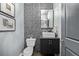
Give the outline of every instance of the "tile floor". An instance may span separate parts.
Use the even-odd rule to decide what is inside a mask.
[[[40,53],[41,52],[36,52],[34,51],[32,55],[33,56],[46,56]],[[50,55],[51,56],[60,56],[58,55]],[[48,56],[49,56],[49,55],[48,55]]]
[[[32,56],[44,56],[39,52],[34,52]]]

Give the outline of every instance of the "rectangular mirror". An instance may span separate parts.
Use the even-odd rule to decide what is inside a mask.
[[[53,28],[54,24],[53,26],[54,23],[53,16],[53,10],[41,10],[41,28]]]

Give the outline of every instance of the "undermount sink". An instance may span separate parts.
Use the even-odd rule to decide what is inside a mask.
[[[51,32],[42,32],[42,37],[45,38],[55,38],[55,33]]]

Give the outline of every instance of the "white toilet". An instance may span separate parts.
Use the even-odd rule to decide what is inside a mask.
[[[28,38],[26,39],[26,43],[27,47],[26,47],[23,52],[23,56],[31,56],[33,53],[33,49],[35,45],[36,39],[34,38]]]

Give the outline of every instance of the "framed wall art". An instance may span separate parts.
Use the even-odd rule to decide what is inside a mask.
[[[12,19],[2,15],[0,15],[0,31],[12,31],[13,30],[14,32],[15,28],[15,24],[16,24],[14,19]]]
[[[15,14],[15,5],[12,3],[1,3],[0,6],[0,11],[9,15],[13,16],[14,18]]]

